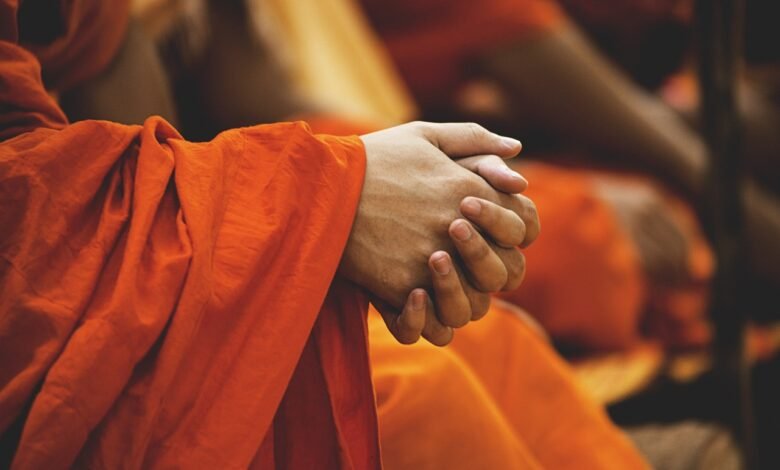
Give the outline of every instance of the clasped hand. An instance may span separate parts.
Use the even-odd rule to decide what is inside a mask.
[[[367,166],[364,184],[355,220],[340,266],[340,273],[367,289],[393,335],[402,343],[415,343],[421,335],[437,346],[452,341],[453,330],[483,316],[488,310],[491,292],[517,288],[526,270],[524,257],[517,247],[526,247],[537,237],[540,228],[536,208],[531,200],[520,194],[527,186],[525,179],[507,167],[503,160],[514,156],[522,149],[518,141],[493,134],[474,124],[436,124],[416,122],[362,136],[366,150]]]

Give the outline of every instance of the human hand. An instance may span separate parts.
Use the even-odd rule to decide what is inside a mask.
[[[368,164],[364,192],[350,239],[342,261],[342,273],[375,294],[374,303],[384,315],[389,327],[401,342],[413,342],[417,338],[404,332],[419,330],[419,321],[409,328],[403,327],[405,319],[424,308],[425,325],[421,334],[436,344],[446,344],[452,337],[451,326],[460,326],[485,313],[490,299],[484,292],[516,287],[524,273],[524,259],[513,246],[530,243],[538,232],[538,218],[529,200],[500,193],[487,184],[508,192],[522,192],[527,184],[523,178],[508,169],[499,157],[514,156],[520,149],[519,142],[499,137],[473,125],[414,123],[365,136]],[[473,221],[496,242],[488,243],[472,225],[458,216],[459,201],[461,213]],[[411,288],[432,286],[440,316],[432,315],[433,306],[425,291]],[[472,172],[457,167],[447,155],[454,157],[475,154],[498,154],[463,159],[460,163]],[[440,247],[453,253],[455,247],[459,257],[455,261]],[[432,251],[428,263],[431,275],[425,272],[425,260]],[[478,197],[462,198],[469,193]],[[404,311],[395,310],[405,303]]]

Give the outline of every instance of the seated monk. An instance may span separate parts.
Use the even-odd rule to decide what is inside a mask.
[[[300,457],[346,467],[368,468],[380,466],[374,403],[367,356],[362,296],[356,284],[389,305],[387,326],[401,341],[414,341],[421,333],[437,344],[452,338],[452,328],[486,312],[485,286],[517,285],[522,276],[522,256],[513,246],[531,243],[539,226],[529,201],[516,195],[526,184],[519,176],[479,157],[449,160],[472,155],[515,155],[520,144],[473,126],[413,124],[357,138],[314,136],[304,124],[289,123],[232,130],[207,143],[188,143],[163,119],[152,116],[141,127],[89,120],[70,124],[43,85],[38,59],[44,60],[45,82],[67,86],[89,76],[69,77],[68,72],[95,74],[106,66],[124,37],[127,10],[97,2],[60,3],[51,16],[59,27],[46,36],[26,32],[16,19],[35,20],[13,1],[0,2],[0,141],[2,256],[0,318],[0,424],[5,462],[13,468],[201,466],[205,467],[294,466]],[[457,211],[465,213],[492,241],[490,245]],[[35,41],[21,47],[19,37]],[[46,60],[60,65],[50,72]],[[316,203],[298,205],[296,197]]]

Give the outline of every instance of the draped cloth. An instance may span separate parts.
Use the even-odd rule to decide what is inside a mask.
[[[376,468],[380,466],[375,408],[368,362],[365,325],[365,301],[358,290],[335,275],[357,206],[365,168],[365,155],[360,139],[315,136],[304,123],[288,123],[231,130],[206,143],[186,143],[167,122],[152,116],[140,127],[99,121],[69,123],[44,88],[37,58],[18,44],[15,1],[0,2],[0,208],[0,435],[15,447],[12,468],[63,468],[72,465],[103,468],[140,467],[234,468],[251,466],[289,468],[318,465],[340,468]],[[62,2],[86,13],[86,1]]]
[[[410,347],[399,346],[386,330],[378,314],[369,314],[369,326],[373,375],[376,389],[383,463],[388,470],[411,468],[428,469],[461,469],[486,468],[519,469],[549,468],[554,469],[647,469],[647,464],[627,439],[609,420],[605,413],[577,383],[569,367],[533,328],[521,319],[522,312],[510,304],[495,299],[486,317],[458,331],[452,344],[442,350],[423,342]]]

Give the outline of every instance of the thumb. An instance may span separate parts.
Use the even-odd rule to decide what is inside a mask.
[[[503,158],[510,158],[516,156],[522,148],[522,144],[516,139],[497,135],[474,123],[419,123],[423,134],[430,142],[451,158],[456,158],[488,154],[497,155]]]

